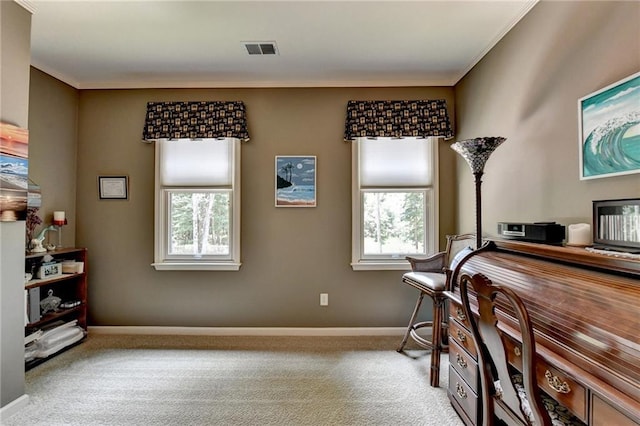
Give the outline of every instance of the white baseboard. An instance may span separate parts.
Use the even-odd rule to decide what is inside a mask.
[[[214,336],[397,336],[401,337],[407,328],[401,327],[329,327],[325,328],[317,327],[210,327],[173,327],[151,326],[93,326],[88,328],[89,334],[117,334],[140,335],[191,335]]]
[[[0,424],[3,424],[5,420],[22,410],[29,404],[29,396],[25,394],[11,402],[0,408]]]

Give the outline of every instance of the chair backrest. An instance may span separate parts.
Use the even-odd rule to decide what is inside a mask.
[[[533,331],[527,310],[519,296],[510,289],[492,283],[487,277],[479,273],[472,276],[464,273],[460,278],[460,289],[463,308],[470,322],[472,334],[477,349],[480,372],[483,416],[483,424],[488,426],[493,424],[495,416],[508,424],[539,425],[551,425],[551,419],[542,401],[536,379],[536,362],[535,341]],[[495,314],[495,301],[500,294],[501,303],[507,302],[513,310],[519,325],[522,340],[521,357],[522,361],[521,382],[514,377],[510,368],[504,341],[505,337],[498,327],[498,320]],[[475,291],[478,303],[478,317],[473,315],[469,300],[469,283]]]
[[[445,273],[449,274],[451,260],[459,253],[466,248],[475,246],[475,234],[462,234],[460,235],[447,235],[447,242],[445,251],[441,251],[425,258],[409,256],[406,257],[410,264],[412,271],[417,272],[430,272]]]
[[[449,266],[452,260],[459,252],[468,247],[475,249],[476,241],[475,234],[462,234],[458,235],[446,235],[447,242],[445,252],[445,260],[444,258],[445,265]]]
[[[453,287],[453,273],[456,268],[462,259],[466,257],[469,253],[475,249],[476,241],[475,234],[461,234],[459,235],[447,235],[447,244],[444,256],[444,271],[446,275],[446,289],[450,291]]]

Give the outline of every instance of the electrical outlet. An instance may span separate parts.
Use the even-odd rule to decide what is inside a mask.
[[[321,293],[320,296],[320,306],[328,306],[329,302],[328,301],[328,293]]]

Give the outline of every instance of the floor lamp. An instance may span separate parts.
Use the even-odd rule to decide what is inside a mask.
[[[458,141],[450,146],[465,159],[469,165],[474,176],[475,180],[476,216],[476,248],[482,247],[482,238],[481,199],[481,179],[485,164],[492,152],[507,139],[500,137],[478,137],[480,138]]]

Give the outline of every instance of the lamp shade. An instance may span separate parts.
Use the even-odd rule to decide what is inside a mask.
[[[503,137],[479,137],[477,138],[459,141],[450,146],[465,159],[469,165],[473,173],[482,173],[486,162],[493,151],[507,139]]]

